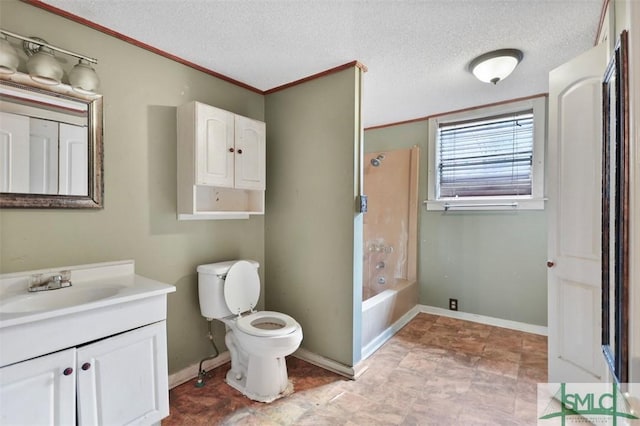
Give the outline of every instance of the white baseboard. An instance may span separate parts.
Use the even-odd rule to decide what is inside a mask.
[[[169,376],[169,387],[170,389],[187,382],[192,379],[197,377],[199,373],[198,369],[200,363],[199,361],[191,365],[170,375]],[[220,366],[230,361],[230,353],[226,351],[220,354],[215,358],[203,362],[203,369],[207,371]]]
[[[362,348],[361,353],[362,360],[366,359],[370,356],[386,342],[420,312],[419,305],[416,305],[393,324],[372,340],[372,341]]]
[[[338,374],[353,380],[357,379],[362,374],[367,370],[368,366],[360,362],[353,366],[348,366],[328,358],[322,356],[302,348],[298,348],[292,355],[307,362]]]
[[[536,334],[546,336],[548,335],[548,330],[546,326],[542,326],[497,318],[476,314],[450,310],[426,305],[417,305],[420,312],[448,317],[480,323],[510,329]]]
[[[367,370],[368,366],[362,363],[420,312],[443,316],[526,332],[546,336],[548,335],[547,327],[475,314],[451,310],[425,305],[417,305],[409,311],[362,349],[362,360],[354,366],[348,366],[301,348],[294,352],[293,356],[320,367],[351,379],[356,379]],[[189,366],[169,376],[169,388],[173,388],[198,376],[199,361]],[[226,351],[215,358],[204,362],[202,367],[207,371],[220,366],[230,361],[230,353]]]
[[[368,367],[360,362],[353,367],[345,365],[302,348],[300,348],[292,355],[307,362],[351,379],[355,379],[361,375]],[[173,374],[169,375],[169,388],[171,389],[189,381],[197,377],[198,373],[199,361]],[[203,362],[203,368],[207,371],[220,366],[230,361],[230,352],[224,351],[216,358]]]

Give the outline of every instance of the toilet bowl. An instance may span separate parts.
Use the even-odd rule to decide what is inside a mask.
[[[299,346],[303,337],[301,325],[291,317],[282,313],[270,311],[254,311],[260,292],[260,283],[257,271],[259,266],[258,262],[241,260],[202,265],[198,267],[198,287],[201,313],[209,320],[216,319],[222,321],[226,327],[225,342],[231,356],[231,367],[226,376],[226,382],[252,400],[269,402],[293,392],[293,387],[288,378],[285,357],[294,352]]]

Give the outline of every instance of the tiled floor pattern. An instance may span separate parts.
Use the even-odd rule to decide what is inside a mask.
[[[171,415],[163,421],[163,425],[453,425],[536,425],[536,382],[547,382],[547,337],[470,322],[420,313],[364,363],[369,367],[358,380],[352,381],[292,357],[287,359],[289,376],[295,387],[294,394],[269,404],[250,401],[223,382],[228,364],[211,371],[204,387],[196,388],[193,380],[170,390]]]

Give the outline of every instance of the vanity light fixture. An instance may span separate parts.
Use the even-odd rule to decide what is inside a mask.
[[[523,52],[517,49],[502,49],[490,52],[479,56],[471,61],[469,65],[469,69],[480,81],[495,84],[510,75],[523,58]]]
[[[15,38],[23,41],[23,50],[28,57],[27,64],[27,71],[33,80],[43,84],[54,85],[60,84],[63,75],[63,71],[59,61],[54,57],[54,52],[59,52],[79,59],[79,63],[69,72],[69,83],[74,90],[84,94],[92,94],[97,90],[99,83],[98,76],[90,64],[97,64],[97,60],[74,52],[51,45],[45,40],[35,37],[25,37],[0,28],[0,72],[10,73],[16,71],[17,63],[13,66],[11,55],[5,54],[5,41],[8,48],[15,50],[8,42],[7,36]]]

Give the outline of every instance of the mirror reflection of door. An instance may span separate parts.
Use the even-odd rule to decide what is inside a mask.
[[[86,128],[64,123],[60,123],[59,134],[59,153],[58,157],[59,163],[59,194],[70,195],[87,195],[88,187],[88,147],[87,132]]]
[[[88,163],[89,151],[86,106],[81,103],[78,110],[76,105],[62,105],[49,104],[37,99],[13,99],[10,95],[2,98],[2,111],[0,111],[0,192],[13,193],[87,196],[89,189]]]
[[[25,183],[20,182],[19,187],[28,186],[29,193],[42,194],[58,194],[58,123],[40,119],[30,118],[29,121],[28,167],[29,173],[28,175],[29,181]],[[28,164],[21,164],[11,158],[11,165],[12,169],[17,167],[21,168]],[[13,192],[11,186],[8,192]]]
[[[0,192],[14,192],[25,193],[29,192],[29,118],[24,116],[0,112]],[[12,167],[15,163],[16,167]]]

